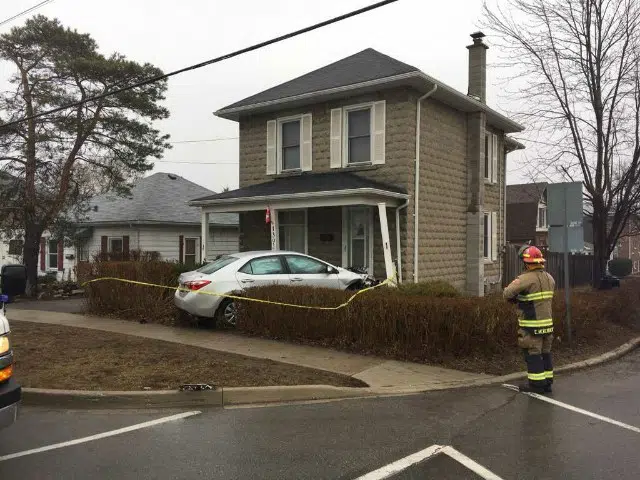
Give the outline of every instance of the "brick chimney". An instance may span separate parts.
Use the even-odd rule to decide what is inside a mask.
[[[482,40],[485,36],[482,32],[478,31],[470,35],[473,40],[473,44],[468,46],[469,54],[469,68],[468,73],[469,77],[468,86],[468,95],[475,98],[483,103],[486,103],[486,51],[489,47]]]

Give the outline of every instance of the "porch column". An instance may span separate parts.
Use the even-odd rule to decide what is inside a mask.
[[[210,214],[202,210],[201,217],[201,262],[206,264],[207,258],[207,249],[209,242],[209,222]]]
[[[384,257],[385,262],[386,278],[392,278],[395,274],[390,245],[390,241],[386,209],[386,202],[378,203],[378,205],[381,233]],[[393,285],[397,285],[397,279],[394,278]]]
[[[279,250],[280,248],[279,230],[278,211],[277,209],[270,209],[270,217],[271,239],[271,250]]]

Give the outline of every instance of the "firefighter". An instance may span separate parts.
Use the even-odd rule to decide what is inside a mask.
[[[505,299],[517,304],[519,312],[518,317],[518,345],[523,351],[527,365],[528,383],[519,386],[520,392],[548,393],[552,392],[553,374],[551,350],[553,339],[552,301],[555,288],[555,280],[544,268],[545,260],[540,250],[535,246],[526,244],[519,250],[518,255],[524,264],[525,271],[506,287],[503,293]]]

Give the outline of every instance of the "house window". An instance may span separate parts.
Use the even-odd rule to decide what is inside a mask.
[[[355,107],[352,109],[346,109],[345,122],[345,136],[346,146],[345,151],[347,164],[354,164],[371,163],[371,106],[365,107]]]
[[[490,183],[497,183],[498,179],[498,138],[496,134],[486,133],[484,149],[485,153],[484,172],[484,179]]]
[[[548,229],[547,210],[547,206],[543,204],[539,204],[538,209],[537,228],[540,230],[544,230]]]
[[[198,238],[185,238],[184,243],[184,264],[188,266],[195,266],[197,262],[197,246]]]
[[[278,212],[280,248],[284,250],[293,251],[307,254],[307,210],[287,210]]]
[[[491,217],[489,213],[484,213],[483,244],[483,255],[485,260],[491,260]]]
[[[89,261],[89,252],[88,247],[86,243],[83,243],[76,246],[76,254],[79,262],[84,262]]]
[[[24,243],[23,240],[15,239],[9,241],[9,249],[8,254],[10,255],[17,256],[22,255]]]
[[[58,240],[50,240],[46,243],[48,243],[48,269],[58,269]]]
[[[279,152],[281,160],[281,171],[298,170],[301,168],[301,122],[299,118],[295,120],[287,121],[282,121],[280,124],[280,144],[281,148]]]
[[[485,154],[484,159],[485,157],[484,168],[484,176],[485,180],[490,180],[491,176],[490,169],[490,135],[488,134],[486,135],[485,136]]]
[[[108,241],[108,245],[109,253],[118,254],[124,253],[123,252],[123,238],[121,237],[109,237]]]

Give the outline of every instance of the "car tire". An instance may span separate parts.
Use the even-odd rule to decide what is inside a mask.
[[[233,299],[229,298],[225,298],[221,303],[216,312],[215,317],[215,321],[218,326],[221,326],[235,328],[236,324],[237,316],[237,310],[236,305]]]

